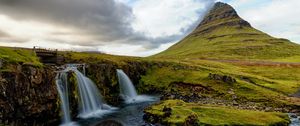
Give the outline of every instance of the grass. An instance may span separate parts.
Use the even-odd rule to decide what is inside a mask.
[[[124,64],[126,60],[127,61],[136,61],[142,58],[137,57],[123,56],[119,56],[107,54],[95,53],[76,52],[59,52],[60,55],[64,56],[67,63],[77,62],[82,63],[95,63],[101,61],[110,61],[115,62],[120,64]]]
[[[300,56],[290,56],[292,57],[281,58],[275,59],[272,61],[279,62],[284,62],[295,63],[299,63],[300,61]]]
[[[199,60],[200,61],[194,60],[189,60],[187,61],[180,61],[180,63],[174,63],[173,65],[169,65],[165,67],[154,67],[148,71],[146,75],[141,77],[140,84],[137,88],[141,91],[147,91],[151,92],[153,88],[165,92],[169,92],[176,91],[184,95],[194,93],[198,93],[205,96],[211,97],[216,95],[216,93],[223,94],[222,99],[231,100],[231,95],[228,94],[228,91],[232,89],[234,90],[236,96],[241,100],[250,101],[264,104],[268,104],[271,106],[280,107],[286,104],[296,104],[300,105],[300,103],[292,101],[286,100],[288,97],[288,95],[296,93],[300,87],[300,82],[298,78],[300,78],[300,68],[288,67],[260,66],[245,66],[227,63],[222,63],[213,61]],[[201,94],[200,92],[192,92],[187,88],[181,87],[177,87],[171,84],[175,82],[180,82],[188,84],[200,85],[206,87],[212,88],[215,92]],[[231,76],[237,80],[237,82],[233,84],[228,84],[224,82],[212,80],[208,78],[209,73],[213,73],[223,75]],[[250,83],[250,82],[241,78],[245,78],[245,77],[254,82],[255,83]]]
[[[173,125],[183,124],[187,117],[191,115],[196,115],[198,118],[198,124],[203,125],[275,125],[277,124],[286,125],[290,122],[287,114],[272,112],[253,111],[247,110],[241,110],[228,107],[211,105],[204,105],[192,103],[186,103],[182,101],[178,100],[168,100],[152,106],[146,109],[145,112],[150,113],[162,117],[164,113],[163,110],[164,107],[169,107],[172,109],[171,116],[163,118],[162,122]]]
[[[39,59],[32,50],[17,48],[1,47],[0,48],[0,59],[4,60],[5,62],[12,63],[21,63],[30,64],[38,66],[39,66],[43,65],[39,62]]]

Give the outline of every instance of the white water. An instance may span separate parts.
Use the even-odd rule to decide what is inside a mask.
[[[293,118],[292,115],[296,116],[295,115],[297,114],[291,113],[288,114],[291,121],[291,125],[290,123],[289,126],[300,126],[300,117],[298,116],[297,118]]]
[[[122,71],[124,70],[117,69],[118,81],[119,79],[120,87],[120,93],[122,97],[129,98],[133,98],[137,96],[137,94],[136,90],[128,76]]]
[[[154,101],[157,99],[154,97],[143,95],[138,95],[134,86],[132,82],[128,76],[122,71],[124,70],[118,69],[117,68],[117,73],[119,82],[120,90],[120,96],[124,99],[126,103],[130,104],[131,103],[135,103],[149,101]]]
[[[95,117],[100,116],[107,113],[110,113],[113,108],[108,105],[105,104],[99,91],[95,84],[88,78],[81,73],[81,72],[76,69],[73,69],[76,75],[77,82],[80,98],[79,106],[80,104],[79,113],[79,117],[84,118]]]
[[[79,71],[77,69],[76,65],[69,64],[71,65],[66,65],[66,69],[62,71],[57,74],[56,79],[57,90],[58,90],[61,101],[61,107],[63,114],[62,119],[63,121],[62,126],[76,126],[77,124],[76,122],[72,122],[70,114],[69,94],[67,73],[68,71],[72,71],[74,72],[76,76],[79,95],[79,113],[78,117],[82,118],[99,117],[105,114],[107,114],[113,112],[116,108],[110,106],[106,104],[105,104],[99,91],[95,84],[88,78],[85,76]]]
[[[68,87],[67,74],[65,72],[61,72],[57,74],[56,79],[56,84],[58,92],[60,97],[61,103],[61,107],[63,114],[63,124],[67,124],[71,123],[70,111],[69,106],[69,96],[68,98],[69,94]]]

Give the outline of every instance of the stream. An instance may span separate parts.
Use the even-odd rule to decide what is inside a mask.
[[[293,113],[290,113],[288,114],[291,121],[291,125],[290,123],[289,126],[300,126],[300,117]]]
[[[142,126],[151,126],[151,124],[147,124],[143,119],[144,112],[143,111],[145,108],[157,102],[159,98],[156,96],[139,95],[130,79],[121,69],[116,69],[117,73],[118,79],[120,86],[120,95],[124,102],[124,103],[116,107],[113,107],[105,103],[105,102],[102,98],[102,96],[94,82],[82,73],[73,65],[71,65],[64,70],[58,73],[56,77],[56,81],[57,89],[59,92],[61,101],[62,101],[61,107],[64,114],[62,124],[64,126]],[[66,72],[70,71],[71,70],[76,74],[77,84],[79,91],[80,99],[78,104],[82,106],[79,110],[79,115],[76,121],[71,120],[69,104],[69,100],[68,96],[69,92],[68,80]],[[292,113],[289,113],[289,117],[292,123],[288,126],[300,126],[300,121],[298,116]]]
[[[76,122],[78,124],[76,125],[85,126],[129,126],[139,126],[144,125],[144,126],[148,125],[145,121],[144,123],[143,117],[144,113],[143,112],[144,109],[152,104],[157,103],[154,101],[150,102],[145,102],[130,104],[124,104],[118,107],[118,109],[111,113],[98,118],[81,119]]]

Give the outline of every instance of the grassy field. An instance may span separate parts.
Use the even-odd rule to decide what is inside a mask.
[[[300,104],[299,102],[291,101],[288,99],[288,95],[296,93],[300,87],[300,82],[298,78],[300,78],[300,68],[280,67],[256,66],[243,66],[235,65],[227,63],[223,63],[211,61],[199,60],[201,61],[180,61],[180,63],[175,63],[167,67],[160,68],[156,67],[148,71],[146,75],[142,77],[141,82],[142,86],[138,87],[141,90],[150,90],[154,87],[161,90],[170,92],[175,90],[185,94],[198,93],[187,90],[181,89],[172,85],[175,82],[180,82],[190,84],[198,85],[211,88],[219,93],[224,94],[221,99],[226,99],[231,100],[232,96],[227,92],[232,89],[239,100],[243,100],[256,102],[264,104],[273,104],[278,107],[284,104]],[[213,80],[208,77],[210,73],[224,75],[233,77],[238,81],[234,84],[230,84],[220,81]],[[215,95],[213,91],[212,94],[200,94],[202,95],[210,97]],[[246,80],[242,78],[248,78]]]
[[[31,50],[17,48],[1,47],[0,48],[0,59],[2,59],[8,62],[12,63],[16,62],[29,63],[37,65],[41,65],[39,61],[38,57],[36,57],[35,53]]]
[[[0,72],[3,71],[10,71],[16,68],[12,65],[21,64],[28,64],[39,67],[43,66],[42,62],[41,64],[39,60],[39,59],[33,51],[28,49],[16,48],[4,47],[0,47],[0,58],[2,61],[2,67],[0,67]]]
[[[182,101],[178,100],[168,100],[152,106],[146,109],[145,112],[157,116],[161,118],[163,123],[170,125],[181,125],[191,116],[197,117],[198,125],[229,125],[227,126],[236,125],[280,125],[278,124],[284,125],[288,125],[289,121],[287,114],[278,113],[272,112],[268,112],[254,111],[234,109],[229,107],[220,106],[212,105],[204,105],[192,103],[186,103]],[[164,116],[165,112],[162,110],[165,108],[171,108],[171,115],[168,117]]]
[[[91,63],[100,61],[105,60],[107,60],[117,62],[128,61],[132,61],[142,59],[139,57],[121,56],[107,54],[97,53],[73,52],[60,52],[58,53],[64,57],[65,57],[66,62],[70,62],[75,61],[80,62]]]

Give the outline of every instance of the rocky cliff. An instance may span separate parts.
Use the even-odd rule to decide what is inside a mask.
[[[55,85],[55,73],[53,67],[46,67],[40,68],[35,66],[29,65],[19,65],[10,65],[10,70],[6,70],[0,72],[0,117],[1,123],[13,125],[37,125],[42,123],[45,124],[50,124],[54,122],[59,116],[59,107],[57,99],[57,93]]]

